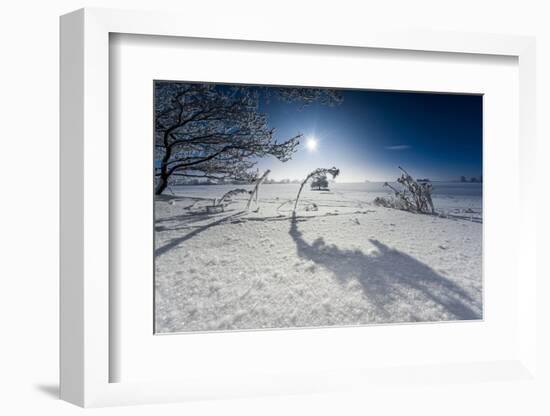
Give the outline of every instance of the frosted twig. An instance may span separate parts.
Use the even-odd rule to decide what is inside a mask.
[[[243,193],[249,194],[251,192],[247,190],[242,188],[238,188],[229,191],[224,194],[217,203],[217,205],[222,205],[225,200],[229,200],[234,196]]]
[[[263,175],[256,180],[254,189],[250,192],[250,196],[247,205],[247,210],[249,210],[253,198],[255,197],[255,202],[257,206],[258,204],[258,199],[259,189],[260,185],[264,182],[270,172],[269,168],[268,170],[265,171]]]
[[[328,169],[324,168],[320,168],[316,169],[308,174],[301,184],[296,198],[294,206],[293,213],[295,213],[301,192],[304,186],[311,178],[328,174],[330,174],[334,178],[341,172],[335,167]]]

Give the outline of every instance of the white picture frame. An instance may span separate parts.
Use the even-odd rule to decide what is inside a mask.
[[[382,368],[366,372],[347,368],[335,369],[323,377],[314,372],[295,374],[286,371],[276,376],[243,380],[235,374],[223,373],[214,378],[196,377],[176,381],[112,382],[111,365],[120,358],[110,346],[116,330],[110,325],[111,311],[115,309],[109,277],[113,263],[109,250],[110,200],[109,115],[109,36],[114,33],[275,43],[292,44],[437,52],[445,54],[503,55],[517,58],[519,69],[519,188],[520,205],[517,219],[518,241],[514,249],[517,254],[517,273],[521,272],[517,295],[517,347],[507,359],[461,363],[444,362],[437,366],[418,363],[413,379],[432,380],[435,374],[448,380],[459,379],[477,383],[489,374],[509,380],[523,380],[536,375],[536,303],[535,234],[534,201],[530,177],[534,176],[535,108],[535,42],[533,38],[503,35],[452,33],[402,32],[371,30],[345,30],[329,35],[321,27],[279,29],[277,25],[241,25],[243,35],[233,31],[233,24],[222,19],[208,27],[189,19],[182,27],[180,17],[174,14],[96,9],[83,9],[61,17],[61,327],[61,398],[84,407],[189,400],[199,398],[233,397],[269,394],[312,392],[340,389],[345,385],[361,386],[411,378],[411,369]],[[231,334],[238,344],[242,334]],[[476,372],[484,372],[484,377],[475,376]]]

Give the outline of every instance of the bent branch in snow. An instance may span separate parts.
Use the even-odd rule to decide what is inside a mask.
[[[248,194],[251,192],[247,190],[242,188],[236,188],[238,189],[234,189],[227,192],[217,201],[217,205],[221,205],[226,201],[230,201],[232,197],[242,193],[243,195],[244,193]]]
[[[302,182],[297,195],[294,206],[293,213],[295,213],[299,199],[300,195],[305,184],[312,178],[320,177],[329,174],[334,178],[340,173],[340,170],[335,167],[329,168],[331,169],[321,168],[315,169],[314,171],[310,172]]]
[[[259,189],[260,185],[264,182],[270,172],[268,168],[261,177],[256,180],[254,189],[250,192],[250,197],[247,204],[247,210],[249,210],[253,198],[255,197],[255,202],[257,206],[258,204],[258,199]]]

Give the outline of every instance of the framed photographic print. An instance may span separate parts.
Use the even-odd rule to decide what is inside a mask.
[[[533,170],[534,48],[532,38],[470,34],[385,33],[374,29],[358,34],[346,31],[326,37],[322,27],[281,32],[277,27],[250,28],[247,36],[235,35],[227,21],[208,29],[194,21],[182,28],[177,15],[88,9],[61,17],[61,397],[83,407],[370,388],[374,392],[386,383],[410,384],[437,381],[522,381],[533,376],[535,337],[533,296],[535,287],[533,218],[529,216],[528,179]]]
[[[155,151],[155,333],[219,330],[359,325],[378,323],[419,322],[482,319],[482,95],[431,93],[154,81]]]

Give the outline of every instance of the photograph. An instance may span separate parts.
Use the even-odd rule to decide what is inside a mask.
[[[199,332],[360,326],[369,325],[483,320],[483,95],[479,94],[243,84],[154,80],[152,110],[154,155],[152,189],[154,196],[154,334]]]

